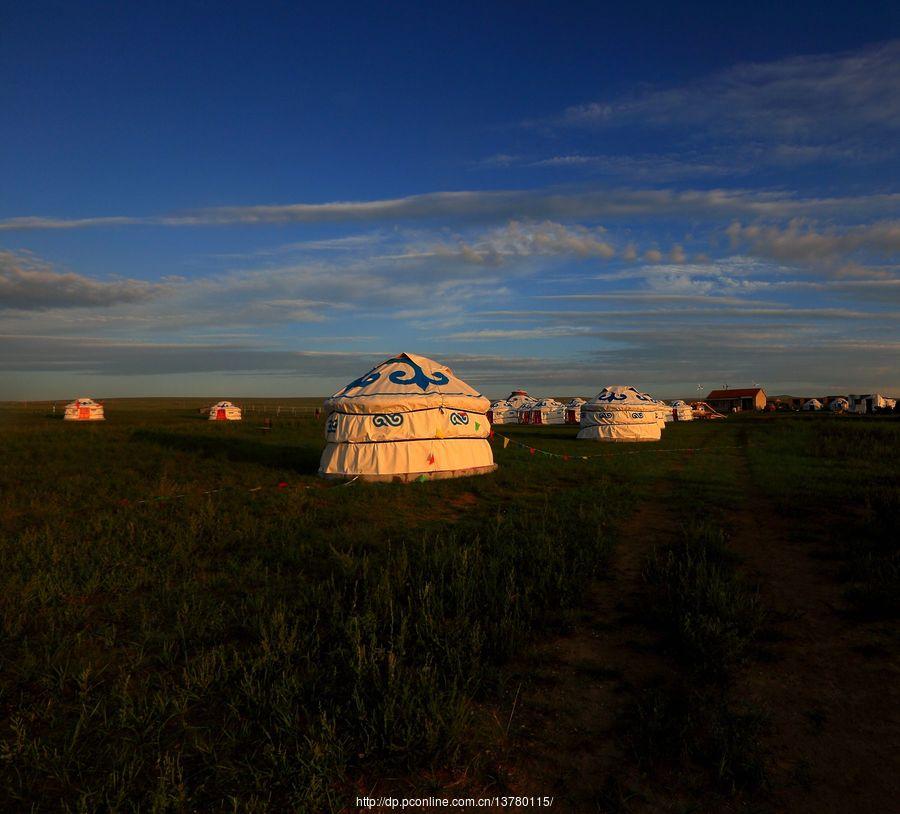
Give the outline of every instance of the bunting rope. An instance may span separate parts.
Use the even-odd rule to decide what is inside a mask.
[[[597,458],[612,457],[645,453],[676,453],[685,452],[689,453],[741,449],[747,447],[738,445],[728,446],[681,448],[664,449],[646,448],[601,453],[590,455],[577,455],[547,451],[518,441],[495,431],[492,429],[489,436],[491,440],[496,436],[503,439],[503,449],[507,448],[510,443],[527,450],[532,455],[540,454],[544,456],[558,458],[565,460],[588,460]]]

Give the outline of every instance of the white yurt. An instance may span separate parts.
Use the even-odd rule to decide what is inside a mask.
[[[517,423],[518,417],[517,410],[506,399],[493,401],[487,414],[489,421],[493,424],[506,424]]]
[[[693,421],[693,411],[690,406],[681,400],[672,401],[671,410],[674,421]]]
[[[538,400],[527,396],[519,405],[516,409],[517,413],[517,422],[520,424],[531,424],[532,420],[532,410],[533,406]]]
[[[238,421],[242,420],[242,413],[241,408],[228,401],[220,401],[210,407],[209,414],[209,420],[214,421]]]
[[[656,400],[631,386],[607,386],[595,398],[585,403],[582,407],[578,439],[619,442],[661,440],[661,431],[658,416]]]
[[[839,397],[830,402],[829,409],[833,412],[845,412],[850,410],[850,402],[845,398]]]
[[[805,411],[818,411],[822,410],[823,406],[821,402],[817,399],[813,398],[805,402],[801,408]]]
[[[66,405],[64,415],[64,420],[75,421],[100,421],[105,420],[104,409],[103,405],[90,398],[78,398]]]
[[[580,420],[582,406],[586,401],[578,396],[569,401],[565,406],[566,413],[565,422],[567,424],[579,424]]]
[[[321,458],[319,473],[323,477],[406,482],[424,479],[449,478],[489,473],[496,468],[488,438],[490,427],[486,414],[491,402],[455,376],[449,368],[425,357],[403,353],[383,362],[327,399],[326,445]]]
[[[565,405],[551,398],[545,398],[537,401],[531,405],[531,412],[530,423],[534,425],[559,424],[565,423],[566,413]]]
[[[505,400],[514,408],[517,409],[536,400],[528,395],[526,391],[522,390],[513,390]]]

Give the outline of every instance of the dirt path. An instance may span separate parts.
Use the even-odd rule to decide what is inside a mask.
[[[776,758],[773,768],[775,809],[781,811],[845,814],[852,811],[881,812],[900,811],[900,660],[896,655],[896,628],[888,624],[863,623],[843,614],[842,589],[835,564],[814,555],[813,545],[792,539],[788,522],[777,513],[768,498],[753,483],[745,450],[740,458],[746,489],[741,510],[732,513],[732,549],[743,558],[748,577],[759,583],[764,603],[783,618],[778,631],[785,637],[771,645],[773,661],[753,663],[742,684],[750,697],[771,716],[770,747]]]
[[[504,781],[515,794],[555,796],[554,812],[648,811],[643,795],[634,791],[644,783],[633,773],[622,776],[623,746],[618,728],[623,710],[639,691],[673,669],[657,650],[658,635],[636,619],[636,608],[643,598],[642,565],[651,546],[673,540],[679,524],[666,504],[666,485],[654,498],[643,502],[628,523],[628,542],[617,545],[608,578],[593,584],[584,607],[568,633],[537,645],[515,670],[521,676],[522,688],[510,730],[510,759],[504,767]]]

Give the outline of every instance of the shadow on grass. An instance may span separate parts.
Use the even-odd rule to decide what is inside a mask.
[[[263,443],[243,438],[220,438],[141,430],[132,433],[132,440],[148,442],[167,448],[179,451],[199,454],[205,457],[222,457],[233,462],[247,462],[282,470],[287,469],[306,475],[313,475],[319,470],[320,450],[304,446],[283,446]]]

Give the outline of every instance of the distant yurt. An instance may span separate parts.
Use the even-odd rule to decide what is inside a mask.
[[[661,431],[658,417],[656,400],[631,386],[607,386],[595,398],[582,405],[578,439],[618,442],[641,441],[655,441],[661,439]]]
[[[565,419],[565,424],[579,424],[580,420],[582,406],[586,401],[578,396],[569,401],[565,406],[566,414]]]
[[[850,407],[850,402],[846,399],[842,397],[838,397],[830,403],[829,408],[831,411],[837,413],[849,411]]]
[[[517,410],[506,399],[492,402],[489,410],[487,414],[489,421],[493,424],[504,424],[517,423],[518,417]]]
[[[331,478],[405,482],[485,474],[496,469],[489,441],[490,425],[486,415],[491,402],[457,377],[448,367],[425,357],[403,353],[383,362],[326,400],[326,445],[321,458],[319,475]]]
[[[694,417],[691,407],[682,400],[677,400],[672,402],[671,408],[672,416],[675,421],[692,421]]]
[[[214,421],[238,421],[242,420],[242,413],[241,409],[229,401],[220,401],[212,406],[209,411],[209,420]]]
[[[518,409],[524,405],[532,403],[537,400],[529,396],[525,390],[513,390],[505,400],[507,402],[515,409]]]
[[[823,406],[819,400],[815,399],[810,399],[803,404],[802,409],[805,411],[818,411],[822,410]]]
[[[100,421],[105,420],[104,409],[103,405],[90,398],[78,398],[66,405],[64,415],[64,420],[73,421]]]
[[[516,409],[517,413],[517,422],[520,424],[532,424],[532,410],[533,406],[538,400],[527,396],[519,405]]]
[[[562,403],[550,398],[545,398],[537,401],[531,405],[531,418],[529,423],[536,425],[559,424],[565,423],[566,413],[566,408]]]

